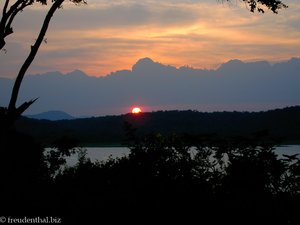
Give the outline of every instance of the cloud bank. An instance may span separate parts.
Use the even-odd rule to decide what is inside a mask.
[[[77,69],[81,69],[95,76],[102,76],[114,71],[125,68],[129,69],[136,59],[147,56],[174,66],[179,66],[185,64],[198,68],[215,68],[219,65],[233,58],[237,58],[247,61],[265,60],[272,61],[286,60],[292,57],[299,57],[300,47],[300,4],[295,0],[286,0],[289,8],[276,15],[269,13],[263,14],[251,13],[242,5],[235,2],[231,4],[221,4],[213,0],[199,1],[185,0],[181,1],[175,0],[159,1],[155,0],[139,1],[128,0],[114,1],[103,1],[90,0],[87,6],[77,6],[66,4],[63,9],[58,11],[54,17],[47,35],[47,43],[42,46],[35,61],[30,69],[29,73],[42,73],[55,70],[65,72]],[[15,34],[9,37],[6,54],[2,52],[0,56],[0,77],[15,77],[31,45],[35,38],[45,12],[44,7],[39,7],[25,11],[17,19],[15,26]]]
[[[185,66],[178,68],[155,62],[149,58],[144,58],[135,63],[130,70],[117,71],[105,77],[91,77],[79,70],[66,74],[54,72],[44,74],[27,76],[22,86],[20,97],[20,102],[39,97],[38,101],[31,107],[27,114],[34,114],[51,110],[61,110],[76,116],[90,116],[123,114],[130,112],[132,107],[139,106],[145,111],[188,109],[204,111],[221,111],[225,110],[252,111],[264,110],[296,105],[300,105],[299,81],[300,58],[293,58],[288,61],[272,65],[265,61],[246,63],[239,60],[232,60],[223,64],[217,70],[205,70],[195,69]],[[1,78],[0,83],[0,106],[7,106],[12,86],[14,80]]]

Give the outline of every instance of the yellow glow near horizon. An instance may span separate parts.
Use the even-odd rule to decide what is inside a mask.
[[[131,114],[138,114],[142,112],[141,108],[137,107],[134,107],[131,112],[133,113]]]

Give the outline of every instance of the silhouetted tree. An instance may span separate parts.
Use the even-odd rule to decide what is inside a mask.
[[[221,139],[214,136],[199,136],[179,135],[163,136],[159,134],[152,134],[141,139],[130,146],[131,152],[129,156],[127,165],[134,168],[130,173],[139,184],[143,186],[145,192],[158,202],[154,203],[163,208],[186,216],[193,212],[199,215],[209,215],[213,217],[216,213],[220,218],[213,218],[222,222],[224,217],[233,224],[254,224],[258,223],[271,224],[296,224],[300,221],[296,218],[297,213],[295,208],[299,207],[299,180],[300,176],[299,169],[299,157],[296,155],[279,158],[274,149],[276,142],[264,132],[257,132],[251,137],[240,137]],[[157,187],[161,188],[156,192],[152,192]],[[193,205],[194,209],[184,207]],[[158,196],[165,196],[158,200]],[[148,204],[153,204],[150,199]]]
[[[0,137],[0,175],[1,183],[0,187],[1,199],[0,208],[4,214],[9,214],[13,212],[19,213],[30,208],[31,205],[35,205],[41,197],[41,191],[50,180],[49,179],[47,166],[44,160],[44,154],[43,156],[44,148],[40,144],[31,137],[29,135],[23,134],[11,129]],[[31,201],[30,205],[27,201]]]
[[[47,3],[52,2],[52,4],[47,13],[45,17],[41,28],[37,38],[32,46],[29,54],[22,66],[19,72],[15,81],[7,111],[5,114],[6,122],[5,126],[9,127],[9,126],[13,124],[16,119],[32,104],[36,101],[36,99],[26,102],[17,107],[16,108],[16,104],[20,87],[23,79],[27,71],[34,59],[44,39],[46,33],[48,29],[49,24],[56,10],[60,8],[65,0],[57,0],[53,1],[41,0],[18,0],[12,3],[8,0],[6,0],[3,6],[2,17],[0,23],[0,50],[5,46],[5,38],[9,35],[13,33],[12,23],[16,16],[26,8],[32,5],[36,2],[46,5]],[[86,0],[69,0],[75,4],[82,3],[86,3]]]
[[[60,171],[61,167],[65,165],[66,163],[66,157],[69,157],[77,152],[78,150],[77,148],[79,143],[78,140],[67,136],[63,136],[63,137],[56,139],[51,145],[50,149],[48,149],[45,153],[45,160],[48,166],[49,174],[49,175],[53,177],[57,175]]]

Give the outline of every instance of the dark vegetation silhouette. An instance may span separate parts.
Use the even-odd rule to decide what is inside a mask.
[[[93,162],[86,156],[86,150],[77,147],[79,141],[68,137],[63,137],[53,142],[50,149],[44,150],[42,146],[29,136],[13,131],[7,134],[6,141],[2,142],[1,149],[7,150],[1,152],[1,211],[4,215],[27,216],[53,216],[61,218],[64,223],[88,224],[94,222],[130,222],[134,223],[183,221],[186,225],[193,222],[211,224],[223,223],[240,224],[299,224],[300,190],[300,160],[298,155],[277,156],[273,148],[278,143],[264,131],[257,132],[247,137],[219,137],[215,135],[164,134],[156,133],[136,136],[137,132],[130,123],[125,123],[127,136],[126,143],[131,152],[128,156]],[[66,166],[66,157],[79,152],[77,165]]]
[[[126,125],[128,136],[127,144],[130,149],[130,156],[93,163],[87,158],[83,149],[76,149],[78,141],[69,137],[62,137],[52,142],[51,149],[46,151],[39,141],[28,135],[17,131],[12,124],[35,100],[26,102],[19,107],[15,105],[22,80],[42,41],[53,13],[61,6],[64,0],[55,0],[48,12],[39,36],[17,77],[9,106],[0,110],[1,131],[0,136],[0,180],[1,215],[14,217],[53,216],[61,217],[63,223],[91,224],[93,222],[100,223],[107,220],[110,224],[116,221],[141,223],[145,222],[171,222],[183,220],[185,224],[191,221],[214,223],[228,222],[234,224],[299,224],[298,210],[299,206],[299,159],[297,155],[277,158],[273,148],[274,142],[263,132],[257,133],[253,137],[225,138],[209,135],[205,136],[172,134],[168,135],[156,133],[136,137],[134,129],[128,124]],[[0,28],[1,38],[0,37],[1,49],[5,44],[4,40],[12,31],[11,22],[17,14],[36,1],[17,1],[8,9],[9,0],[5,0]],[[274,12],[284,6],[279,0],[242,0],[249,6],[251,11],[257,10],[263,12],[260,5],[264,5]],[[65,157],[70,155],[79,150],[78,163],[72,167],[67,167]],[[47,0],[39,2],[46,4]],[[83,2],[74,0],[75,3]]]
[[[270,135],[274,138],[280,139],[283,144],[300,144],[300,135],[299,131],[300,127],[300,106],[294,106],[280,109],[258,112],[216,112],[208,113],[189,110],[183,111],[162,111],[142,113],[138,115],[128,114],[117,116],[112,116],[96,117],[81,119],[52,121],[23,118],[19,119],[16,123],[17,130],[31,135],[37,139],[47,147],[56,139],[67,135],[68,136],[80,140],[80,145],[85,146],[116,146],[121,145],[125,137],[125,133],[123,127],[125,121],[130,122],[134,127],[138,128],[137,135],[144,135],[151,132],[158,132],[164,135],[169,135],[173,133],[206,134],[214,134],[225,137],[238,136],[248,136],[259,130],[268,130]]]

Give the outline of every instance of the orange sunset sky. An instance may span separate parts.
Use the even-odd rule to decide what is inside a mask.
[[[283,0],[290,7],[280,11],[278,15],[268,12],[262,14],[249,12],[243,3],[234,0],[231,4],[222,4],[216,0],[168,0],[164,1],[148,0],[143,1],[131,0],[110,1],[106,0],[88,0],[88,5],[77,6],[67,3],[56,13],[46,36],[48,42],[43,44],[37,56],[28,73],[33,74],[54,71],[68,72],[79,69],[92,76],[103,76],[118,70],[129,69],[140,58],[149,57],[158,62],[178,67],[186,65],[196,68],[214,69],[223,63],[231,59],[237,59],[248,61],[266,60],[272,62],[286,60],[292,57],[300,57],[300,0]],[[47,6],[37,5],[26,10],[16,19],[14,26],[15,33],[7,38],[6,52],[0,52],[0,77],[15,77],[32,44],[35,39]]]

